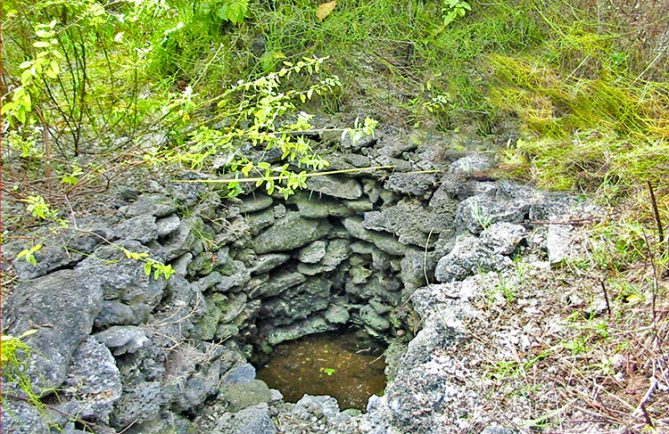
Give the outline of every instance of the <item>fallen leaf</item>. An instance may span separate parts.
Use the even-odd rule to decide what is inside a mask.
[[[319,5],[316,11],[316,17],[320,20],[318,21],[322,21],[328,16],[332,13],[336,6],[336,0],[328,2]]]

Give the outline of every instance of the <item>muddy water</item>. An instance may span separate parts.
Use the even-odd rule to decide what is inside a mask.
[[[337,399],[341,409],[354,408],[364,410],[371,395],[382,394],[386,384],[385,370],[385,361],[382,355],[384,348],[370,338],[358,335],[354,331],[341,334],[330,333],[314,335],[280,345],[274,351],[269,362],[259,367],[257,377],[267,383],[271,388],[278,389],[284,396],[284,401],[297,402],[304,394],[317,395],[329,395]]]

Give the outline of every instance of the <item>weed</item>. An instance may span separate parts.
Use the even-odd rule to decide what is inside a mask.
[[[546,415],[543,415],[531,420],[527,422],[527,426],[532,429],[540,430],[542,431],[550,427],[550,421],[551,421],[550,417]]]
[[[520,372],[520,365],[515,361],[497,361],[494,367],[488,374],[489,378],[501,380],[506,378],[513,377],[517,376]]]
[[[44,410],[44,405],[41,401],[39,396],[34,392],[30,379],[25,371],[28,361],[31,356],[31,349],[23,340],[36,332],[36,330],[30,330],[18,337],[2,334],[2,353],[0,356],[3,380],[17,384],[32,404],[42,411]]]
[[[456,20],[465,16],[469,12],[471,11],[471,5],[467,2],[463,0],[444,0],[444,7],[442,8],[443,18],[443,22],[444,26],[448,26]]]
[[[515,301],[517,297],[515,287],[516,283],[512,280],[501,276],[499,282],[495,289],[496,292],[500,293],[506,302],[507,303],[511,303]]]
[[[507,283],[507,284],[502,285],[501,290],[502,290],[502,294],[505,300],[509,303],[513,302],[516,298],[516,294],[514,288],[512,284]]]
[[[623,303],[632,305],[636,305],[644,302],[646,299],[642,288],[627,279],[622,278],[613,280],[612,284],[617,293],[615,300],[616,303]]]
[[[488,228],[492,224],[493,220],[492,216],[487,214],[482,206],[479,201],[472,201],[470,205],[471,210],[473,215],[475,219],[479,225],[484,230]]]
[[[55,220],[58,214],[58,210],[54,210],[45,200],[42,196],[33,195],[35,196],[29,196],[24,201],[27,205],[26,210],[31,213],[33,217],[43,220]]]
[[[219,247],[218,243],[215,240],[215,234],[211,233],[208,231],[204,231],[199,227],[196,226],[191,229],[191,231],[196,238],[203,243],[204,250],[208,252],[216,251]]]
[[[146,276],[153,277],[154,280],[158,280],[161,276],[167,281],[176,272],[170,264],[164,264],[150,257],[149,253],[143,252],[133,252],[119,246],[113,245],[120,249],[128,259],[139,261],[144,263],[144,271]]]
[[[581,337],[568,341],[564,343],[564,348],[570,351],[573,356],[574,356],[588,352],[588,339],[585,337]]]
[[[215,13],[217,17],[225,21],[229,21],[233,24],[241,24],[246,17],[248,9],[248,0],[225,0],[221,3],[216,5]]]
[[[43,248],[43,244],[39,244],[23,250],[17,255],[17,259],[25,258],[26,261],[34,266],[37,266],[37,260],[34,254]]]

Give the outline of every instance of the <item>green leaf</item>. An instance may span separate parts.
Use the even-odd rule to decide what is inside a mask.
[[[54,31],[37,30],[35,33],[39,38],[44,38],[42,39],[50,38],[54,35]]]
[[[57,74],[60,72],[60,68],[58,63],[56,60],[52,60],[50,64],[51,70],[55,73],[53,74]]]
[[[151,275],[152,267],[151,263],[150,262],[146,262],[144,265],[144,271],[147,277]]]
[[[21,75],[21,81],[23,85],[27,85],[31,83],[32,81],[33,75],[33,71],[31,67],[30,69],[26,69]]]
[[[43,246],[43,244],[39,244],[34,246],[29,249],[25,249],[23,250],[17,255],[17,259],[24,258],[25,258],[26,261],[34,266],[37,266],[37,260],[35,256],[34,255],[37,251],[41,250]]]
[[[216,14],[220,19],[231,22],[231,23],[236,25],[241,24],[244,20],[246,16],[248,8],[248,0],[226,0],[224,4],[216,11]]]
[[[20,123],[25,124],[26,120],[26,111],[25,113],[22,109],[21,111],[17,111],[14,115]]]
[[[321,368],[320,371],[329,376],[331,376],[337,371],[333,368]]]
[[[170,265],[165,265],[164,264],[163,269],[164,278],[167,280],[177,271]]]
[[[7,113],[9,113],[16,109],[17,105],[16,102],[11,101],[13,102],[8,102],[2,105],[2,107],[0,110],[0,114],[4,115]]]

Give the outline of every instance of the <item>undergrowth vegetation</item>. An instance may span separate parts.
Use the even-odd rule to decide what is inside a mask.
[[[526,0],[496,0],[485,2],[415,0],[404,2],[385,0],[318,2],[311,1],[185,0],[120,2],[10,0],[3,3],[3,125],[4,193],[22,201],[37,194],[60,208],[77,196],[102,191],[129,170],[142,165],[216,170],[219,174],[243,169],[245,175],[263,179],[267,187],[289,194],[305,182],[304,174],[326,167],[308,137],[312,117],[300,111],[317,111],[341,118],[349,126],[356,117],[368,117],[414,127],[463,130],[496,135],[498,142],[517,129],[522,137],[505,148],[502,177],[530,179],[545,188],[593,193],[605,203],[625,204],[630,216],[650,219],[646,191],[648,181],[656,190],[657,208],[662,221],[669,221],[669,191],[661,184],[669,168],[669,104],[667,15],[660,1],[633,10],[622,0],[603,3]],[[247,144],[257,147],[280,147],[286,163],[276,166],[250,161]],[[231,183],[233,195],[240,187]]]
[[[637,8],[624,0],[599,1],[493,0],[487,2],[454,0],[340,0],[319,8],[322,2],[311,0],[7,0],[3,2],[2,77],[3,194],[19,212],[4,213],[3,242],[13,233],[41,220],[63,221],[62,208],[72,211],[138,167],[155,169],[169,175],[185,168],[209,171],[219,176],[238,173],[286,196],[305,185],[307,176],[327,167],[311,137],[319,127],[310,113],[325,113],[345,126],[366,118],[352,129],[354,134],[374,134],[375,119],[400,126],[474,132],[506,143],[497,177],[531,180],[544,188],[588,194],[609,211],[609,219],[593,227],[592,259],[580,268],[595,269],[617,298],[633,298],[634,288],[655,286],[667,268],[669,241],[661,234],[669,219],[669,18],[667,1],[639,2]],[[251,157],[251,150],[280,149],[284,161],[273,165]],[[589,330],[584,342],[560,346],[560,351],[577,353],[599,333]],[[150,272],[169,277],[166,266],[141,257]],[[500,288],[509,305],[518,298],[512,286]],[[231,196],[242,191],[239,182],[226,183]],[[32,261],[40,243],[21,256]]]
[[[666,84],[667,36],[661,33],[669,21],[660,3],[632,10],[622,1],[593,5],[588,2],[544,2],[537,0],[497,0],[485,2],[411,0],[407,2],[383,0],[329,2],[328,14],[320,18],[314,1],[185,0],[124,2],[11,0],[4,3],[3,88],[4,137],[12,153],[12,178],[29,173],[30,181],[60,180],[72,191],[80,180],[102,179],[109,161],[118,162],[122,155],[142,153],[139,143],[158,131],[170,130],[169,145],[186,141],[192,125],[211,114],[210,100],[240,81],[251,82],[305,58],[328,58],[325,69],[340,77],[310,106],[333,115],[350,111],[415,126],[474,130],[484,135],[519,127],[527,131],[531,145],[522,144],[510,162],[534,166],[535,179],[552,188],[597,187],[602,181],[627,183],[645,172],[653,180],[663,168],[668,131],[669,91]],[[285,89],[307,89],[322,77],[296,74],[285,81]],[[607,160],[612,151],[635,163],[618,177],[610,175],[619,168]],[[649,152],[658,157],[641,162]]]

